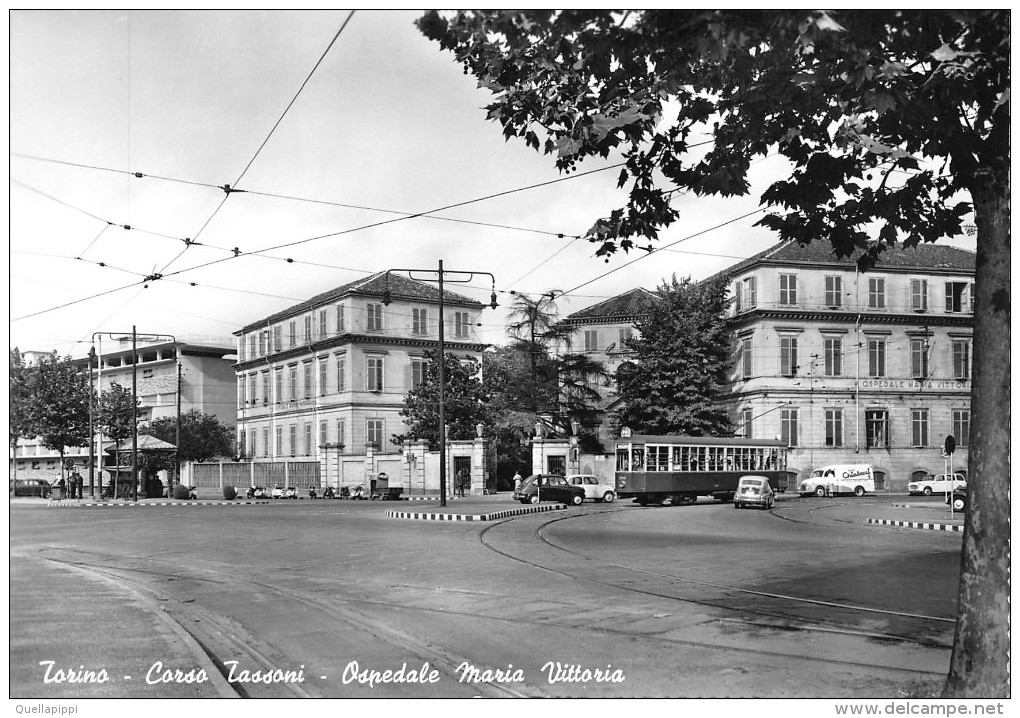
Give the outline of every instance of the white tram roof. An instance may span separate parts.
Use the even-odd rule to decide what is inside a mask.
[[[680,435],[633,435],[628,438],[618,438],[616,442],[618,446],[630,444],[697,445],[737,447],[757,447],[784,448],[788,445],[781,440],[759,439],[736,437],[699,437]]]

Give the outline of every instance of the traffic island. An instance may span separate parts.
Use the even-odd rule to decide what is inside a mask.
[[[82,507],[102,508],[109,507],[156,507],[179,506],[236,506],[270,504],[268,500],[251,501],[247,500],[237,501],[203,501],[199,500],[191,501],[148,501],[128,502],[114,501],[110,502],[76,501],[67,501],[53,502],[48,505],[67,508]]]
[[[568,507],[564,504],[552,504],[548,505],[530,506],[503,510],[482,514],[462,514],[435,512],[430,513],[398,511],[393,510],[387,511],[387,518],[415,520],[448,521],[491,521],[526,514],[563,510]]]
[[[948,524],[884,519],[868,518],[867,523],[873,525],[893,526],[904,528],[929,530],[951,532],[963,532],[963,526],[958,524]]]

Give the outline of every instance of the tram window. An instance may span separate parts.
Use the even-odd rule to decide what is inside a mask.
[[[633,447],[631,453],[631,471],[644,471],[644,447]]]
[[[683,458],[682,447],[678,446],[674,446],[672,449],[672,453],[671,462],[673,471],[681,471],[686,469],[683,465]]]
[[[649,446],[647,449],[647,465],[646,470],[650,472],[656,471],[661,472],[668,471],[669,446]]]
[[[617,464],[616,471],[630,471],[630,456],[628,448],[619,448],[617,451]]]

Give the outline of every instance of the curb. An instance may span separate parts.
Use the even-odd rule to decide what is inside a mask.
[[[387,518],[418,520],[447,521],[490,521],[509,517],[534,513],[563,510],[568,507],[563,504],[555,504],[547,506],[527,507],[516,509],[509,509],[486,514],[459,514],[437,513],[426,513],[395,511],[387,511]]]
[[[878,525],[894,526],[906,528],[920,529],[950,532],[963,532],[963,526],[959,525],[955,525],[931,523],[867,518],[867,524]]]
[[[181,502],[147,502],[143,503],[95,502],[53,503],[49,506],[64,508],[87,507],[142,507],[157,506],[161,507],[168,506],[235,506],[265,504],[269,504],[269,501],[209,501]]]

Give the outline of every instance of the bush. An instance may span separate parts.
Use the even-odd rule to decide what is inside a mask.
[[[186,500],[190,498],[190,491],[188,487],[179,483],[174,486],[173,495],[174,500]]]
[[[225,500],[231,501],[236,499],[237,493],[235,487],[228,485],[222,487],[223,495]]]

